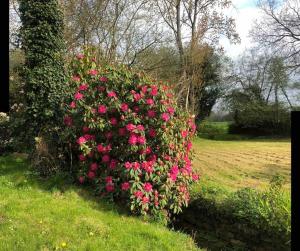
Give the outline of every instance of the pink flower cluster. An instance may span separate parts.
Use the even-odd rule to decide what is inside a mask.
[[[124,69],[117,70],[113,67],[102,67],[100,71],[89,64],[77,70],[80,74],[72,76],[73,98],[69,101],[68,111],[63,121],[73,143],[73,147],[78,153],[78,182],[81,184],[85,183],[94,187],[99,194],[111,197],[125,196],[127,202],[133,206],[135,212],[153,214],[157,211],[165,209],[170,210],[182,207],[189,198],[189,184],[199,179],[199,175],[192,171],[191,152],[192,145],[191,140],[196,128],[192,118],[178,109],[170,87],[139,75],[121,73]],[[78,54],[76,58],[78,67],[91,62],[86,54]]]

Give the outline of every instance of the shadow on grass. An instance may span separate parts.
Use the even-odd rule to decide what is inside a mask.
[[[69,191],[73,191],[79,195],[83,200],[90,202],[90,206],[94,209],[104,211],[112,211],[117,213],[121,215],[129,215],[128,211],[124,206],[117,202],[114,204],[105,200],[95,193],[90,187],[86,186],[80,186],[72,179],[68,173],[58,173],[48,178],[43,178],[38,175],[30,166],[29,162],[24,156],[12,155],[7,156],[0,156],[0,176],[5,177],[8,181],[13,182],[15,187],[29,186],[35,187],[41,190],[51,193],[57,192],[62,193]]]

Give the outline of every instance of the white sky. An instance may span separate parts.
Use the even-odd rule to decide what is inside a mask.
[[[241,44],[230,44],[227,38],[221,38],[220,43],[224,48],[227,55],[234,59],[240,54],[247,48],[250,48],[252,43],[250,38],[248,36],[250,30],[252,25],[255,20],[260,18],[261,14],[259,10],[256,6],[256,0],[231,0],[235,8],[230,8],[230,10],[227,10],[226,13],[234,18],[236,23],[236,30],[239,35],[241,40]]]

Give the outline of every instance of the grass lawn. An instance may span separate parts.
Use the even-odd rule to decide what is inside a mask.
[[[270,139],[229,141],[210,140],[201,138],[198,138],[194,141],[193,148],[195,152],[194,166],[202,175],[202,184],[205,184],[224,188],[231,191],[244,187],[251,187],[260,189],[266,187],[273,175],[278,173],[285,177],[286,183],[283,187],[290,191],[291,159],[291,144],[289,140]]]
[[[0,157],[0,250],[12,251],[55,250],[153,250],[201,250],[196,248],[192,238],[179,232],[172,231],[161,225],[144,221],[140,218],[128,216],[114,206],[99,200],[88,192],[72,185],[67,185],[65,181],[58,177],[45,181],[39,179],[31,174],[28,170],[28,165],[22,157]]]

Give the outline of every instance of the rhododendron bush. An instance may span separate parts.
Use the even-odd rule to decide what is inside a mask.
[[[92,58],[87,54],[79,54],[72,63],[73,75],[69,82],[70,88],[74,89],[74,94],[68,105],[64,121],[68,138],[77,153],[78,164],[77,173],[79,183],[93,186],[99,195],[125,200],[133,213],[155,215],[163,210],[168,212],[177,213],[181,211],[182,206],[187,206],[189,199],[189,186],[198,179],[198,175],[192,171],[191,157],[192,137],[195,132],[195,125],[192,118],[177,107],[172,88],[165,84],[152,79],[141,73],[136,73],[123,66],[97,66]]]

